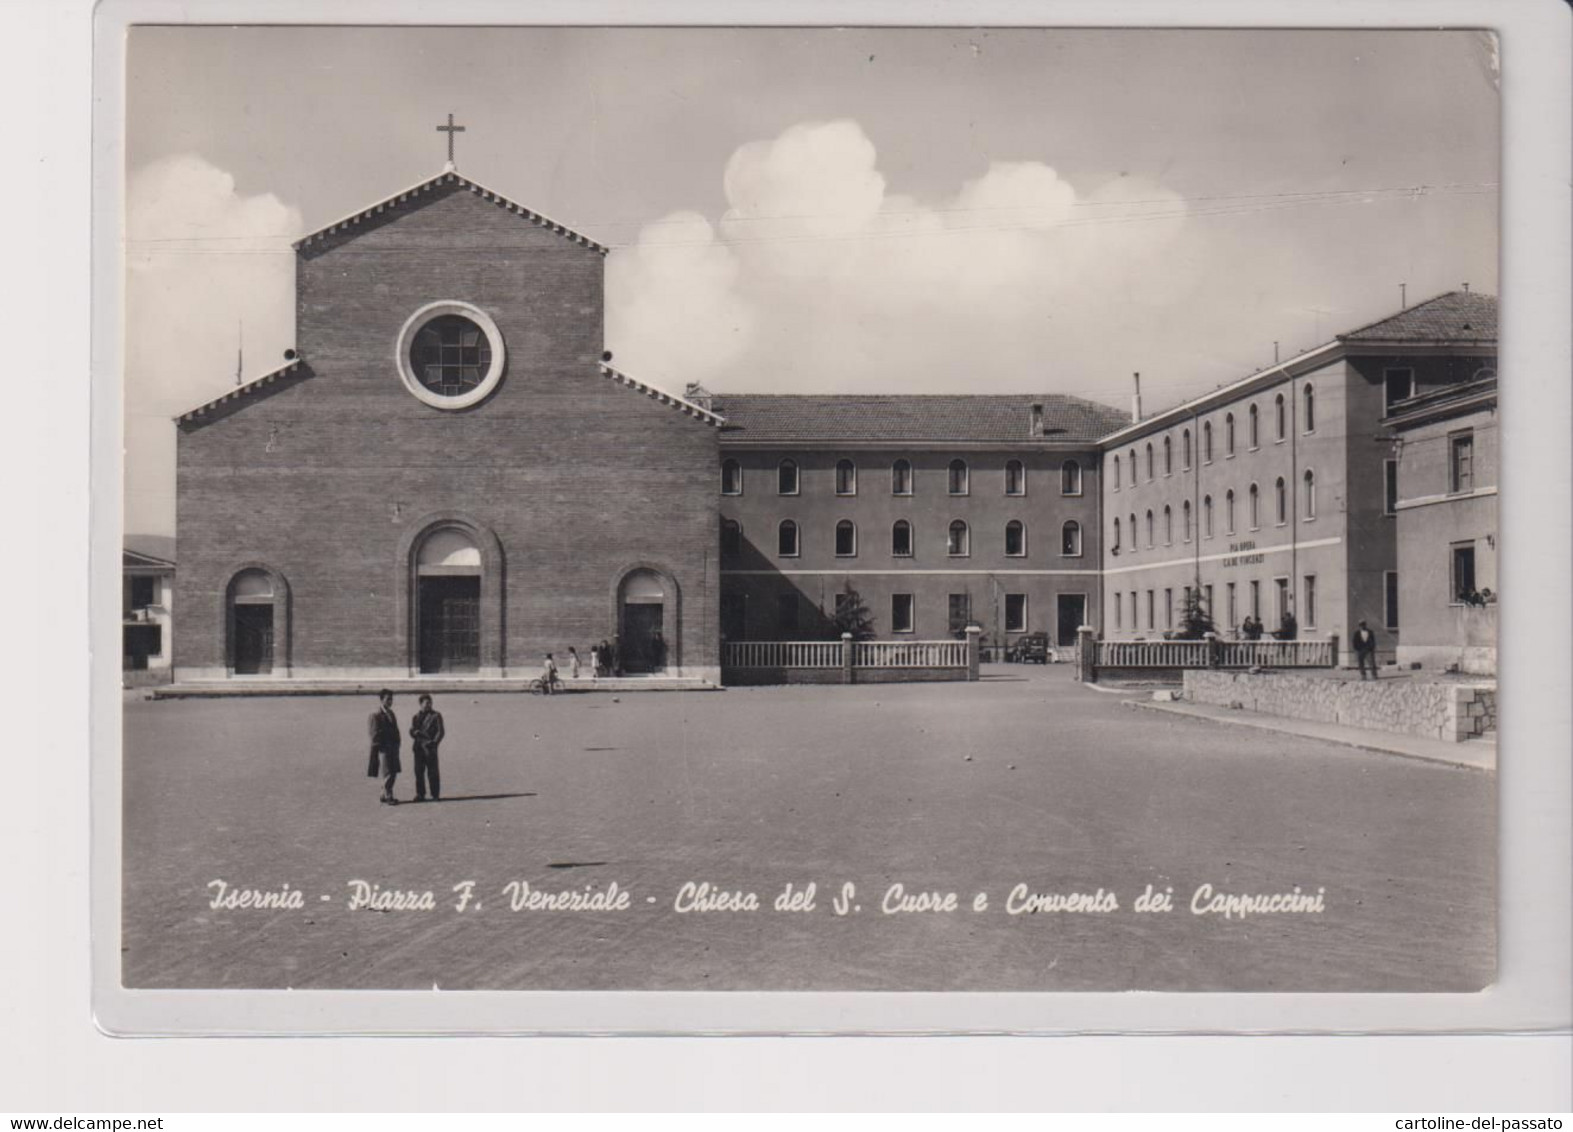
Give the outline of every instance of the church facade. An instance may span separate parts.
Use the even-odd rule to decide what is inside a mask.
[[[720,417],[621,375],[603,362],[603,247],[448,170],[297,242],[297,355],[286,366],[178,419],[177,516],[181,557],[176,587],[183,618],[176,646],[177,678],[275,677],[376,680],[423,675],[519,676],[538,672],[545,654],[619,635],[627,669],[718,680],[719,528],[714,499]]]

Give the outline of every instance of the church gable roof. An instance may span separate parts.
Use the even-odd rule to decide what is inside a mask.
[[[725,418],[695,403],[632,377],[603,362],[598,365],[603,377],[609,378],[618,384],[640,393],[706,424],[719,428],[726,423]]]
[[[277,391],[295,382],[283,380],[290,378],[302,378],[310,374],[304,367],[304,359],[297,356],[281,367],[248,381],[225,393],[178,415],[175,419],[178,424],[193,425],[205,422],[210,417],[225,411],[239,408],[263,393]]]
[[[335,246],[357,235],[363,225],[370,227],[381,216],[421,208],[456,191],[466,190],[527,222],[604,256],[610,251],[608,247],[532,209],[526,207],[460,174],[450,167],[433,177],[418,183],[349,214],[298,239],[291,246],[298,252],[313,252],[331,243]]]

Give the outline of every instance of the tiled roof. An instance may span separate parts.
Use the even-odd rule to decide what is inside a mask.
[[[610,251],[607,247],[531,209],[525,207],[465,177],[449,167],[437,175],[356,211],[295,241],[291,247],[299,250],[338,232],[351,232],[365,220],[411,201],[416,202],[410,207],[418,207],[424,203],[419,197],[445,185],[452,185],[470,192],[527,221],[560,235],[567,240],[595,251],[604,256]]]
[[[737,440],[795,442],[893,441],[898,442],[1018,442],[1035,440],[1032,431],[1032,405],[1043,405],[1043,440],[1093,441],[1129,423],[1129,415],[1111,407],[1072,396],[1051,394],[979,395],[806,395],[716,394],[713,408],[727,419],[725,438]]]
[[[174,536],[168,535],[126,533],[123,537],[123,549],[129,552],[171,563],[175,563],[176,540]]]
[[[1494,295],[1454,290],[1378,321],[1338,336],[1345,342],[1375,341],[1386,342],[1468,342],[1493,341],[1497,338],[1498,302]]]

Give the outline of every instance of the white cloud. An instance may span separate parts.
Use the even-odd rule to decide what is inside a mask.
[[[234,387],[238,348],[244,327],[244,376],[249,380],[283,364],[282,351],[292,344],[294,317],[294,263],[288,242],[302,233],[301,213],[269,194],[245,196],[236,192],[233,176],[193,154],[159,160],[135,172],[128,180],[126,213],[125,400],[128,451],[126,524],[129,531],[168,531],[173,524],[174,415]]]
[[[610,262],[609,338],[640,372],[671,384],[697,379],[718,388],[893,389],[1023,388],[1084,390],[1094,383],[1086,371],[1102,332],[1118,332],[1140,310],[1175,298],[1174,272],[1158,270],[1165,253],[1185,227],[1186,207],[1178,195],[1149,180],[1118,176],[1084,195],[1042,161],[999,161],[933,204],[890,192],[873,144],[856,122],[795,124],[773,140],[747,142],[732,155],[723,176],[728,209],[715,229],[694,213],[680,213],[646,227],[635,246]],[[723,308],[727,349],[705,353],[691,339],[708,331],[704,309]],[[691,317],[649,318],[656,307]]]

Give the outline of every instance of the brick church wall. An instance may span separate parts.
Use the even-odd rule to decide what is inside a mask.
[[[276,627],[275,673],[289,665],[296,675],[406,674],[413,660],[410,611],[412,543],[431,520],[466,520],[495,538],[483,575],[482,660],[514,674],[537,668],[545,650],[561,654],[616,633],[617,583],[631,567],[655,568],[677,584],[665,599],[669,665],[691,671],[717,668],[718,525],[714,506],[717,430],[601,375],[604,261],[598,251],[569,241],[455,184],[445,184],[299,252],[297,332],[305,376],[232,403],[180,428],[178,460],[179,596],[183,619],[174,661],[185,676],[223,675],[226,661],[226,589],[237,568],[257,564],[276,572],[288,586],[288,638]],[[490,397],[467,410],[449,411],[425,405],[406,390],[395,362],[395,342],[412,312],[441,299],[471,303],[494,319],[507,347],[505,376]]]

